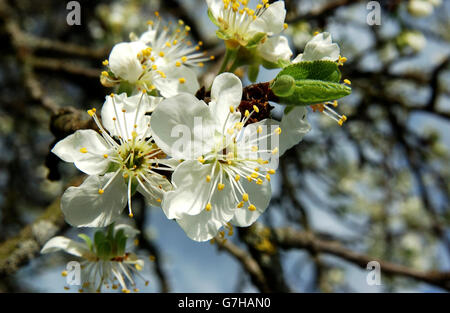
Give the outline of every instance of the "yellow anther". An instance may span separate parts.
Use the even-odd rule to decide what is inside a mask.
[[[270,183],[271,178],[269,174],[267,174],[266,177],[266,178]]]
[[[88,110],[87,112],[91,117],[95,114],[93,110]]]
[[[253,181],[252,180],[252,177],[249,175],[246,177],[249,182]]]
[[[163,201],[159,198],[155,200],[159,203],[160,203]]]
[[[122,291],[124,293],[130,293],[130,290],[125,288],[123,288]]]
[[[148,92],[146,91],[148,90],[144,89],[143,88],[142,93],[146,94]]]
[[[221,191],[225,188],[225,185],[223,183],[219,183],[218,186],[218,190]]]
[[[351,81],[347,79],[344,79],[344,83],[345,83],[349,85],[351,85]]]
[[[257,179],[259,175],[258,174],[258,173],[253,173],[252,172],[251,177],[256,179],[256,177]]]
[[[110,96],[112,99],[114,97],[114,93],[111,93]]]
[[[234,133],[234,128],[230,128],[227,130],[228,134],[233,135]]]
[[[119,289],[118,288],[118,285],[112,285],[112,289],[115,290]]]
[[[165,55],[163,51],[161,51],[160,53],[159,51],[159,56],[162,57],[166,56]]]
[[[136,131],[132,131],[132,137],[135,138],[138,136],[137,132]]]
[[[139,271],[141,271],[143,269],[141,265],[137,264],[135,264],[135,268]]]
[[[108,60],[104,60],[102,63],[103,66],[107,66],[109,63],[109,61]]]
[[[242,199],[245,203],[246,202],[249,200],[249,195],[246,193],[244,193],[242,197]]]
[[[87,151],[88,153],[87,148],[81,148],[80,151],[82,153],[87,153]]]
[[[180,67],[181,66],[181,62],[177,61],[176,64],[177,67]]]
[[[65,277],[68,275],[68,272],[66,271],[62,271],[61,274],[64,278]]]
[[[207,175],[206,177],[206,181],[209,182],[211,181],[211,179],[210,175]]]
[[[166,42],[165,46],[166,45],[167,48],[168,46],[170,48],[172,46],[170,42]]]
[[[99,189],[98,192],[100,194],[104,194],[104,190],[103,189]]]
[[[230,106],[229,110],[230,108],[230,113],[234,113],[235,109],[234,106]]]
[[[108,154],[104,154],[103,156],[105,159],[108,158]]]
[[[145,284],[145,286],[148,286],[149,285],[149,281],[146,281]]]
[[[177,45],[178,41],[177,40],[173,40],[172,44],[175,45]]]
[[[257,132],[258,134],[262,133],[263,129],[261,125],[260,124],[257,128]]]
[[[251,211],[255,211],[256,209],[256,207],[252,204],[250,205],[249,205],[248,209]]]
[[[251,149],[252,152],[257,152],[258,151],[258,147],[256,146],[252,146]]]
[[[184,64],[187,60],[187,57],[185,56],[184,55],[181,59],[181,60]]]
[[[279,135],[280,135],[282,131],[280,127],[279,126],[276,130],[275,128],[275,133]]]
[[[133,291],[135,292],[139,292],[139,289],[138,288],[134,288]]]
[[[162,78],[166,78],[166,77],[165,73],[159,70],[157,71],[159,75],[160,73],[160,75]]]
[[[200,67],[204,67],[204,63],[203,62],[199,62],[198,65]]]
[[[179,26],[180,25],[184,25],[184,21],[180,19],[178,21]]]
[[[203,157],[201,156],[200,155],[197,159],[199,162],[203,164],[205,161]]]
[[[288,24],[286,23],[284,23],[283,26],[284,29],[287,29],[288,28]]]
[[[336,107],[338,106],[338,101],[336,100],[333,101],[333,106]]]
[[[254,170],[256,172],[258,172],[260,170],[257,166]]]
[[[267,172],[272,175],[276,173],[277,172],[273,169],[271,169]]]
[[[240,180],[240,175],[236,175],[235,178],[235,180],[236,182]]]
[[[313,36],[315,36],[319,34],[319,31],[317,31],[313,33]]]
[[[242,202],[238,202],[240,203],[237,205],[237,208],[242,208],[244,206],[244,202],[240,201]]]
[[[109,75],[107,71],[102,71],[101,75],[106,77],[110,76]]]
[[[256,113],[259,113],[259,108],[255,105],[253,105],[253,108]]]
[[[188,32],[191,30],[191,27],[187,25],[185,27],[185,31]]]
[[[248,110],[245,110],[245,114],[244,112],[245,117],[249,117],[250,113]]]
[[[272,152],[273,155],[277,154],[279,150],[277,146],[276,148],[273,149]]]
[[[211,203],[208,203],[205,208],[206,211],[210,211],[212,207]]]
[[[214,54],[213,56],[212,54],[210,57],[210,60],[214,60],[215,58]]]
[[[260,9],[264,7],[262,4],[258,4],[256,7],[256,9]]]
[[[186,81],[186,79],[184,78],[180,78],[179,80],[180,84],[184,84]]]
[[[256,184],[261,185],[263,184],[263,180],[259,178],[258,178],[256,182]]]
[[[130,218],[133,218],[134,216],[132,212],[130,212],[129,215]]]
[[[160,15],[159,11],[155,11],[154,14],[156,17],[159,17]]]

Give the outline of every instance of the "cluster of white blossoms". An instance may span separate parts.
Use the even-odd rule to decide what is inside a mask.
[[[181,20],[176,23],[164,23],[159,13],[155,13],[156,19],[148,21],[148,30],[140,36],[130,35],[131,42],[117,43],[103,64],[107,69],[101,75],[102,85],[128,91],[108,95],[99,113],[94,107],[87,112],[95,122],[96,129],[79,130],[57,143],[51,151],[65,161],[71,163],[88,176],[80,186],[67,188],[61,199],[61,208],[68,223],[76,227],[111,227],[106,236],[97,231],[94,244],[84,235],[85,245],[62,237],[54,237],[43,247],[42,253],[63,250],[84,259],[84,284],[100,291],[102,285],[117,287],[114,278],[125,292],[135,285],[132,277],[143,265],[137,256],[125,252],[124,245],[124,232],[110,226],[117,221],[127,206],[129,216],[133,217],[132,197],[137,193],[143,195],[151,206],[161,206],[167,218],[175,220],[190,238],[197,241],[208,241],[218,236],[223,238],[224,228],[233,233],[233,226],[246,227],[253,224],[269,205],[271,197],[271,177],[276,174],[279,157],[302,140],[311,128],[307,120],[306,105],[290,105],[279,121],[270,118],[270,83],[262,83],[260,95],[251,95],[244,89],[240,78],[233,73],[237,67],[259,65],[282,68],[311,61],[324,60],[329,63],[342,65],[346,59],[341,57],[338,45],[332,42],[330,33],[317,34],[306,46],[305,51],[291,61],[292,54],[287,38],[279,34],[288,26],[284,22],[286,11],[282,0],[271,4],[264,0],[251,10],[246,0],[207,0],[210,18],[219,28],[216,35],[224,40],[227,50],[220,72],[211,85],[201,89],[197,79],[197,70],[215,58],[200,51],[203,43],[193,44],[189,38],[190,28]],[[347,119],[330,109],[337,101],[321,103],[311,103],[313,110],[320,110],[341,124]]]

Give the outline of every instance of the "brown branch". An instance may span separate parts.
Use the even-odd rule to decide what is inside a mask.
[[[273,230],[273,239],[278,246],[285,249],[313,249],[319,252],[333,255],[343,259],[360,267],[366,269],[367,264],[371,261],[376,261],[380,263],[381,271],[386,274],[403,276],[438,286],[450,291],[450,272],[440,272],[436,271],[422,272],[400,265],[386,261],[381,260],[361,253],[355,252],[343,246],[339,242],[326,241],[318,238],[309,232],[300,232],[291,228],[280,228]]]
[[[220,240],[216,240],[219,249],[226,251],[234,257],[240,262],[242,266],[250,276],[251,280],[258,289],[262,292],[270,292],[271,290],[268,284],[265,276],[260,266],[256,260],[246,251],[240,248],[236,245],[228,240],[224,241]]]
[[[38,255],[42,247],[50,238],[54,236],[67,226],[64,221],[64,218],[60,209],[60,198],[48,206],[42,215],[33,222],[23,228],[17,236],[10,238],[0,244],[0,277],[2,277],[13,274],[22,266],[26,264],[32,259]],[[79,185],[81,182],[81,177],[75,179],[71,185]]]

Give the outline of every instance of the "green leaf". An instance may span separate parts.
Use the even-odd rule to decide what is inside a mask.
[[[289,96],[285,97],[279,97],[281,103],[292,105],[308,105],[317,103],[321,103],[338,99],[348,95],[351,93],[351,88],[346,85],[337,83],[317,80],[312,80],[308,79],[306,80],[296,81],[293,93]]]
[[[259,72],[259,66],[257,65],[253,65],[248,68],[248,77],[249,79],[252,83],[255,82],[258,76]]]
[[[207,12],[209,19],[210,19],[212,23],[219,27],[220,25],[216,19],[213,15],[210,9],[209,8]]]
[[[90,251],[93,251],[93,243],[90,237],[85,234],[79,234],[78,237],[84,240],[86,244],[89,248]]]
[[[336,62],[321,60],[316,61],[304,61],[290,65],[284,68],[277,76],[277,78],[283,75],[289,75],[293,77],[296,81],[307,79],[334,82],[339,82],[341,78],[341,74]]]
[[[275,80],[270,87],[270,88],[275,95],[279,97],[287,97],[293,94],[295,89],[296,83],[295,79],[292,76],[288,75],[282,75]]]

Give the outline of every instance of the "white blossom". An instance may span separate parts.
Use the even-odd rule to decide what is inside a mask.
[[[257,55],[270,62],[276,63],[280,60],[289,61],[292,55],[287,38],[279,34],[288,26],[284,22],[286,14],[284,1],[279,1],[269,4],[267,0],[263,0],[253,9],[247,7],[249,0],[207,0],[209,11],[213,21],[219,28],[220,36],[225,40],[227,47],[235,49],[240,46],[245,47],[257,43],[256,47]]]
[[[250,226],[267,207],[271,198],[270,175],[274,174],[278,163],[273,158],[278,156],[278,136],[282,131],[274,121],[268,119],[245,126],[250,117],[260,110],[255,105],[252,111],[240,112],[236,110],[241,102],[242,92],[242,84],[238,77],[230,73],[225,73],[217,76],[212,85],[210,105],[188,94],[184,94],[164,100],[153,113],[151,120],[155,142],[167,153],[183,161],[173,173],[172,182],[176,189],[165,194],[162,208],[169,219],[176,219],[190,238],[199,241],[205,241],[214,237],[222,226]],[[180,139],[176,137],[177,129],[181,125],[189,131],[188,137],[181,150],[178,144]]]
[[[88,111],[98,126],[100,133],[93,130],[79,130],[57,143],[51,151],[65,161],[73,163],[81,171],[89,175],[80,187],[69,187],[63,195],[61,201],[61,208],[68,223],[74,226],[101,227],[111,224],[119,216],[128,202],[129,215],[132,216],[131,196],[137,191],[144,195],[152,205],[158,205],[161,201],[164,191],[172,189],[170,183],[161,172],[172,170],[171,160],[165,159],[166,155],[153,143],[149,125],[150,117],[145,113],[153,111],[161,99],[149,96],[144,92],[128,98],[125,94],[107,96],[101,112],[102,124],[94,109]]]
[[[133,253],[125,252],[126,243],[127,239],[135,237],[139,232],[130,226],[122,224],[114,226],[111,236],[103,234],[101,231],[96,233],[101,240],[97,239],[93,241],[85,235],[80,236],[85,242],[75,241],[65,237],[61,236],[54,237],[45,244],[41,251],[42,255],[59,251],[63,251],[76,257],[81,258],[80,267],[80,292],[86,290],[92,292],[100,292],[105,287],[115,290],[120,287],[122,292],[128,293],[132,289],[137,292],[136,284],[133,276],[137,276],[143,279],[148,286],[148,283],[139,272],[144,268],[144,261],[140,259]],[[67,277],[68,273],[66,270],[62,272],[62,277]],[[67,285],[64,289],[71,289]]]

